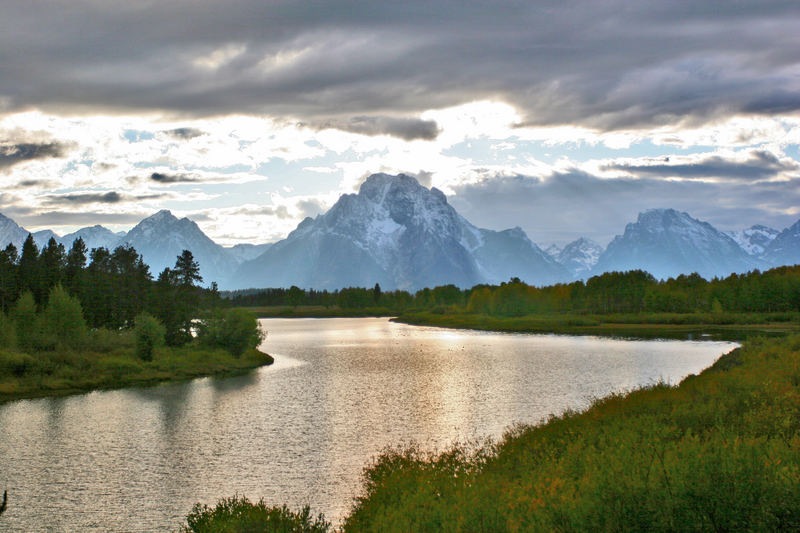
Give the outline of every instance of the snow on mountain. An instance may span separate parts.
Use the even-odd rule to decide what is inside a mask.
[[[177,258],[185,249],[190,250],[200,266],[200,274],[204,277],[204,285],[210,285],[213,280],[219,282],[223,279],[228,278],[235,267],[236,263],[223,247],[213,241],[203,233],[196,223],[186,218],[179,219],[167,210],[163,210],[143,220],[133,228],[121,239],[120,244],[133,246],[143,257],[145,262],[150,266],[151,272],[155,278],[166,267],[173,268]]]
[[[558,257],[561,252],[561,248],[555,244],[552,244],[545,249],[544,248],[545,253],[546,253],[552,257],[557,260]]]
[[[754,225],[747,229],[727,232],[742,248],[749,254],[755,256],[761,255],[772,240],[780,233],[778,230],[762,225]]]
[[[10,243],[14,244],[18,252],[21,251],[22,245],[30,232],[21,227],[13,220],[1,214],[0,215],[0,247],[5,248]]]
[[[59,242],[59,238],[57,234],[50,230],[41,230],[33,233],[32,234],[34,241],[39,249],[40,250],[45,247],[51,238],[55,238],[57,242]]]
[[[587,277],[587,275],[597,263],[603,251],[602,246],[597,243],[586,238],[581,237],[565,246],[559,253],[557,257],[557,261],[573,274],[574,278],[582,278]]]
[[[82,238],[88,250],[103,247],[112,250],[122,241],[125,234],[124,232],[119,233],[115,233],[101,225],[82,228],[75,232],[63,236],[60,240],[68,251],[72,246],[73,242],[79,238]]]
[[[235,260],[237,264],[254,259],[266,251],[273,243],[257,244],[259,245],[253,244],[243,243],[241,244],[237,244],[231,247],[224,248],[228,255]]]
[[[515,275],[532,283],[547,283],[565,274],[562,268],[530,241],[519,228],[498,232],[476,228],[457,213],[447,202],[445,195],[436,188],[426,189],[413,178],[405,175],[374,174],[363,183],[358,193],[343,195],[328,212],[313,219],[307,218],[285,239],[274,244],[257,259],[243,263],[229,284],[237,288],[299,285],[307,288],[333,289],[350,286],[371,286],[376,282],[386,289],[416,289],[452,283],[462,287],[470,287],[478,283],[504,281]]]
[[[800,264],[800,219],[795,224],[786,229],[781,232],[768,244],[761,257],[771,265],[774,266]]]
[[[610,271],[622,271],[634,269],[643,269],[662,279],[695,272],[708,279],[717,276],[725,276],[733,272],[746,272],[756,268],[764,268],[764,263],[748,254],[729,236],[717,230],[709,224],[695,219],[684,212],[679,212],[672,209],[652,209],[640,214],[637,222],[628,224],[623,235],[615,237],[601,256],[593,269],[592,275]]]

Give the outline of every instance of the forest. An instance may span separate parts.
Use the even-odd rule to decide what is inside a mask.
[[[214,284],[208,289],[202,287],[199,265],[190,251],[185,250],[177,257],[173,268],[166,268],[154,279],[140,254],[130,247],[98,248],[88,251],[82,239],[76,239],[68,251],[52,238],[40,251],[30,234],[19,252],[12,243],[0,252],[0,400],[26,396],[68,392],[242,371],[271,362],[271,357],[255,350],[265,337],[254,316],[245,310],[224,308]]]
[[[659,281],[645,271],[609,272],[580,281],[543,287],[530,286],[516,277],[499,285],[478,285],[469,289],[460,289],[453,285],[426,288],[412,293],[401,290],[383,292],[378,284],[371,288],[346,288],[336,291],[304,290],[294,286],[288,289],[279,288],[222,293],[231,305],[248,307],[271,306],[320,306],[325,308],[370,309],[392,313],[411,311],[454,312],[506,317],[516,317],[539,313],[602,314],[621,313],[775,313],[800,311],[800,265],[779,267],[763,272],[758,271],[707,280],[695,273]]]

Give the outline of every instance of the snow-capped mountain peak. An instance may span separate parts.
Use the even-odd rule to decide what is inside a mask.
[[[580,238],[566,245],[558,254],[557,261],[566,268],[577,278],[585,277],[597,263],[604,249],[597,243],[581,236]]]
[[[592,273],[620,270],[641,269],[648,271],[658,278],[664,278],[695,272],[707,278],[727,275],[733,272],[743,272],[763,267],[763,263],[748,255],[730,236],[715,229],[711,224],[693,218],[685,212],[679,212],[673,209],[652,209],[639,214],[637,222],[628,224],[623,235],[615,237],[600,257]]]
[[[772,240],[780,233],[778,230],[762,225],[754,225],[747,229],[727,232],[748,254],[755,256],[761,255]]]
[[[257,259],[243,264],[232,281],[237,287],[294,285],[319,288],[337,288],[345,286],[370,286],[377,282],[384,288],[416,289],[452,283],[464,287],[484,282],[498,282],[516,276],[534,283],[545,283],[566,278],[564,270],[527,238],[520,228],[498,232],[476,228],[457,213],[439,189],[423,187],[415,178],[405,175],[374,174],[366,179],[356,194],[343,195],[328,212],[313,219],[306,219],[284,240],[276,243]]]

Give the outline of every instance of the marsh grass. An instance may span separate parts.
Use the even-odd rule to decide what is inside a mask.
[[[271,356],[255,350],[249,350],[239,357],[235,357],[228,351],[192,343],[181,347],[158,346],[154,349],[152,361],[145,361],[136,355],[136,341],[132,331],[115,332],[99,329],[91,331],[85,347],[78,349],[67,349],[45,350],[28,353],[7,349],[0,350],[0,401],[22,398],[74,393],[92,390],[151,384],[167,381],[178,381],[203,376],[235,375],[272,362]]]
[[[365,470],[363,492],[344,524],[344,531],[800,531],[800,335],[777,339],[753,338],[700,375],[687,377],[677,388],[660,384],[598,400],[586,412],[560,415],[539,426],[516,426],[492,448],[473,452],[455,449],[429,457],[412,448],[386,452]]]

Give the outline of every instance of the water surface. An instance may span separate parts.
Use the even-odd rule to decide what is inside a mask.
[[[428,448],[442,448],[456,441],[500,436],[514,422],[536,423],[551,414],[586,407],[593,398],[661,380],[676,382],[690,373],[697,373],[736,345],[727,342],[635,341],[602,338],[472,332],[396,324],[380,318],[353,319],[263,319],[269,335],[262,349],[276,356],[275,364],[238,378],[197,380],[179,384],[98,392],[61,398],[26,400],[0,405],[0,487],[10,490],[9,510],[0,518],[2,531],[176,531],[195,502],[214,503],[219,498],[237,493],[295,507],[308,503],[334,521],[345,515],[358,488],[361,469],[384,447],[414,441]]]

